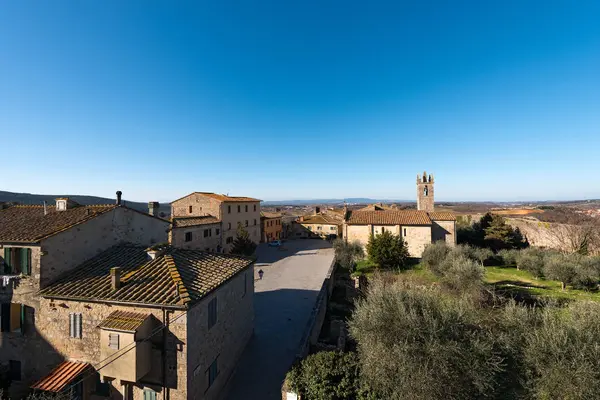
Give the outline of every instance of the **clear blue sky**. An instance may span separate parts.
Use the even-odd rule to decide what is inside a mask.
[[[254,196],[265,200],[352,197],[415,199],[415,175],[424,169],[437,175],[436,195],[439,200],[506,200],[600,198],[600,0],[411,1],[198,1],[189,3],[160,1],[50,1],[4,0],[0,2],[0,190],[58,194],[90,194],[112,197],[119,188],[129,200],[172,200],[195,190]]]

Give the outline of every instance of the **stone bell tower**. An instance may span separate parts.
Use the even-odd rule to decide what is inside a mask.
[[[422,176],[417,175],[417,209],[429,212],[434,212],[434,179],[432,175],[427,176],[425,171]]]

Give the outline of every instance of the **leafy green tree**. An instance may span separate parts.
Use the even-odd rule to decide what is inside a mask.
[[[346,353],[335,351],[329,352],[320,352],[310,355],[294,366],[287,376],[287,382],[292,389],[307,399],[333,400],[356,399],[361,391],[359,379],[359,366],[357,354],[353,352]]]
[[[579,266],[577,264],[577,260],[573,257],[566,256],[559,254],[554,254],[546,257],[543,271],[545,277],[561,282],[562,290],[565,290],[566,286],[572,284],[576,277]]]
[[[433,271],[438,271],[439,267],[446,258],[450,252],[450,248],[442,241],[438,241],[431,244],[426,245],[422,255],[421,262],[429,269]]]
[[[516,263],[517,269],[524,270],[529,272],[536,277],[540,278],[544,276],[545,255],[543,250],[535,247],[531,247],[521,251],[516,255]]]
[[[365,254],[364,253],[363,246],[357,241],[352,242],[348,242],[342,239],[337,239],[333,242],[333,246],[337,262],[344,268],[350,270],[348,271],[353,271],[355,267],[357,261],[364,258]]]
[[[506,266],[511,266],[516,265],[516,261],[519,254],[519,251],[514,249],[503,249],[498,252],[498,256],[501,260],[503,265]]]
[[[484,266],[484,262],[493,256],[493,252],[489,249],[485,248],[471,248],[470,253],[470,258],[475,259],[473,260],[479,261],[482,267]]]
[[[483,279],[485,272],[484,267],[473,260],[461,254],[451,255],[445,259],[440,266],[442,283],[453,290],[461,292],[475,292],[481,290],[483,283]]]
[[[406,244],[400,236],[392,234],[390,231],[385,231],[378,235],[371,235],[367,245],[367,253],[370,260],[378,264],[381,268],[388,269],[402,269],[406,267],[409,256],[408,250]]]
[[[257,246],[250,238],[248,231],[243,227],[241,223],[238,223],[237,232],[233,244],[231,251],[232,254],[235,254],[247,256],[251,256],[255,253]]]

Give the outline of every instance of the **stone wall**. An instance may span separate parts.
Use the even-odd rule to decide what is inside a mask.
[[[221,202],[210,197],[201,194],[193,193],[172,203],[171,204],[171,211],[172,217],[178,217],[201,216],[211,215],[218,218],[221,218]],[[190,211],[190,207],[192,207],[191,213]]]
[[[400,234],[407,243],[408,250],[411,257],[421,257],[421,256],[426,245],[432,243],[432,227],[428,225],[421,226],[419,225],[387,225],[383,226],[377,225],[351,225],[345,224],[345,231],[346,237],[349,242],[357,240],[364,246],[367,245],[371,232],[375,232],[377,234],[381,233],[381,228],[389,229],[394,234]]]
[[[217,252],[217,249],[222,249],[222,242],[221,223],[215,223],[213,224],[208,224],[186,227],[172,228],[170,236],[170,242],[174,247],[188,249],[195,249],[205,251]],[[188,242],[185,241],[185,236],[187,232],[192,232],[192,240]],[[206,229],[211,229],[211,235],[206,238],[204,233]]]
[[[448,246],[456,246],[456,225],[455,221],[433,221],[432,228],[432,241],[445,241]]]
[[[223,246],[228,253],[233,245],[227,243],[228,236],[234,240],[236,236],[238,224],[239,223],[247,230],[250,236],[250,239],[256,243],[260,242],[261,235],[260,228],[260,204],[251,202],[242,202],[238,203],[230,202],[225,202],[221,204],[222,212]],[[248,221],[248,226],[246,227],[246,221]],[[254,211],[254,206],[256,206],[256,211]],[[229,212],[229,207],[231,207],[231,212]],[[238,212],[238,207],[239,206],[240,212]],[[248,207],[248,211],[246,211],[246,207]]]
[[[233,277],[228,283],[209,295],[199,304],[190,310],[188,318],[188,332],[189,344],[187,348],[188,364],[189,369],[188,394],[188,399],[218,399],[224,391],[244,349],[253,334],[254,326],[254,279],[253,266]],[[208,304],[213,298],[217,298],[217,324],[209,329],[207,324],[208,318]],[[208,377],[207,372],[212,362],[217,359],[219,374],[211,387],[208,387]]]

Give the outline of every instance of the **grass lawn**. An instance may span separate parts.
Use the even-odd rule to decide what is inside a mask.
[[[575,299],[600,301],[600,292],[588,292],[581,290],[568,289],[562,290],[560,282],[556,281],[535,278],[531,273],[511,267],[486,267],[485,281],[492,286],[494,286],[497,290],[536,296],[551,297],[561,299]]]

